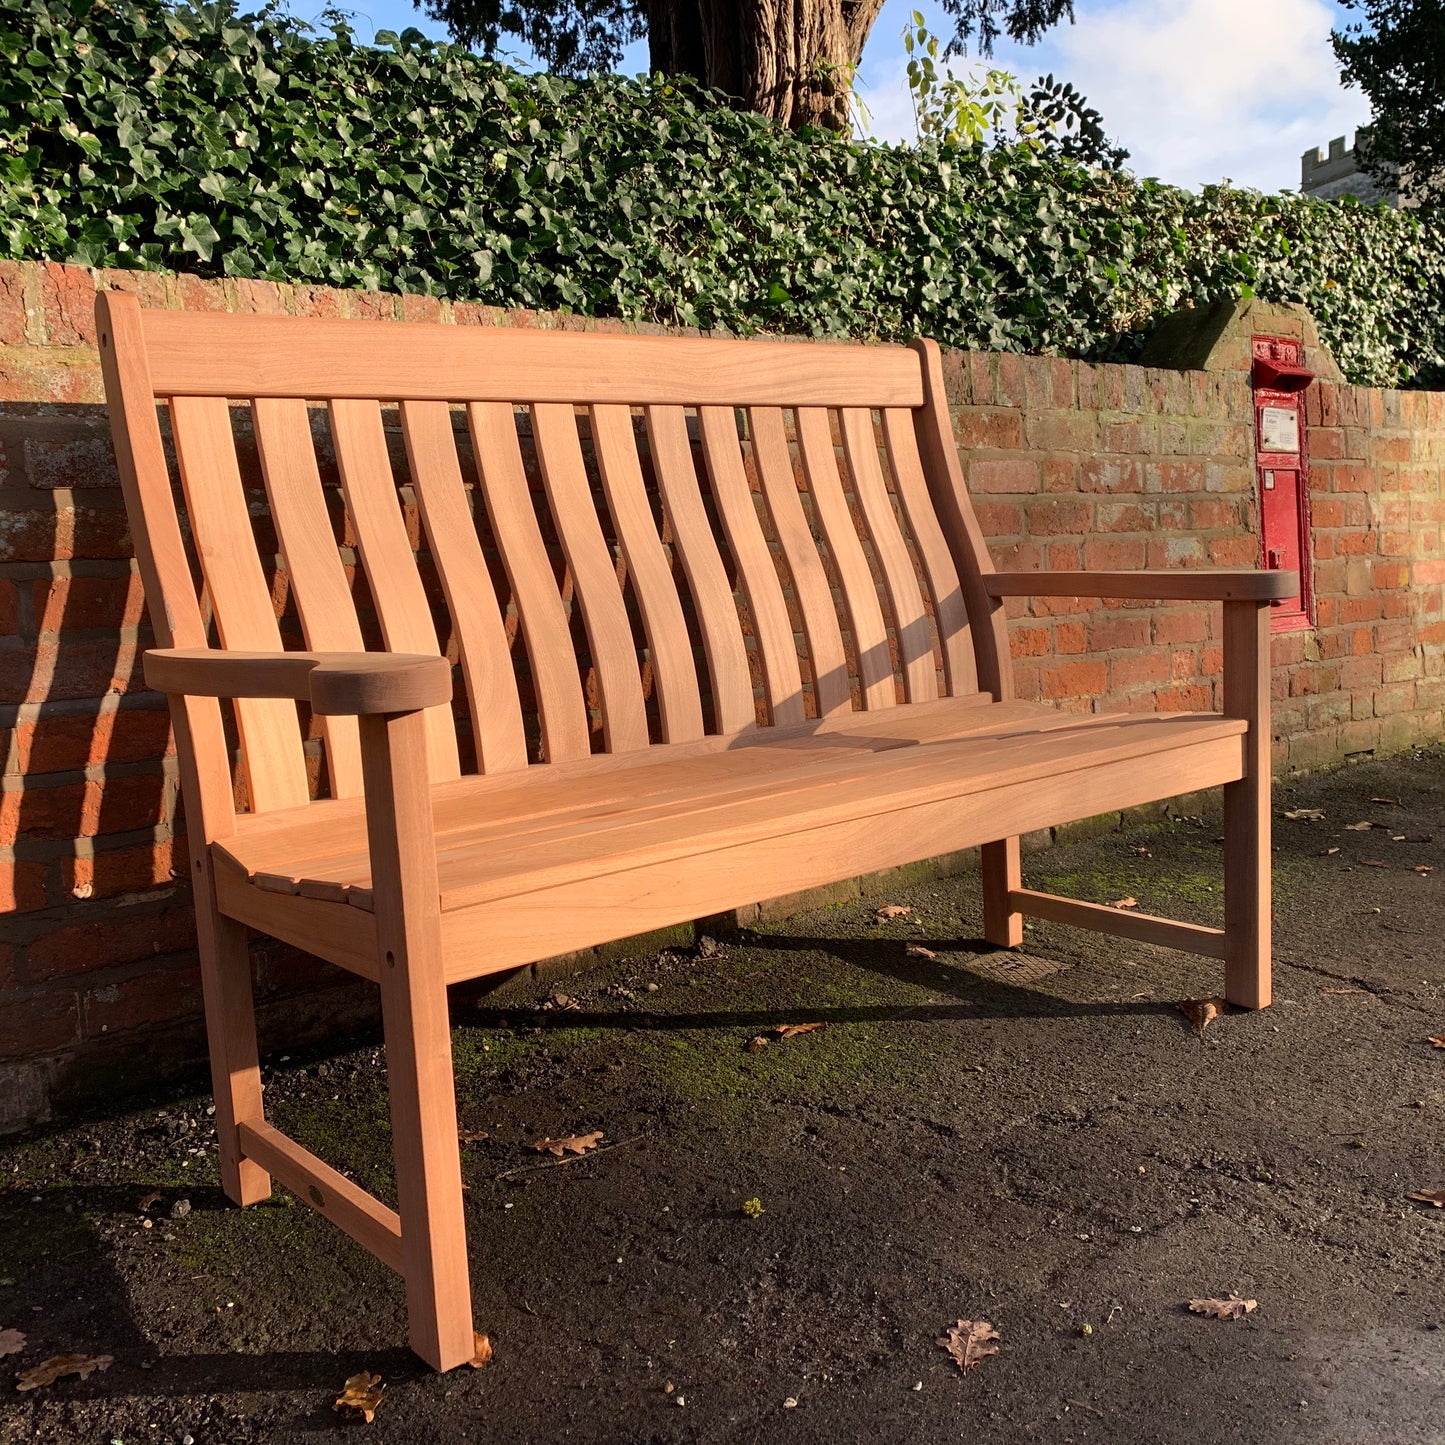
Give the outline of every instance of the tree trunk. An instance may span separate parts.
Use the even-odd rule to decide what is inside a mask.
[[[848,126],[852,81],[866,41],[884,0],[647,0],[651,69],[667,74],[686,74],[737,99],[738,103],[795,129],[812,124],[843,130]]]

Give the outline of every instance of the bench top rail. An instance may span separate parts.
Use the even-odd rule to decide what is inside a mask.
[[[131,295],[103,293],[98,304],[103,361],[128,509],[158,640],[164,646],[448,655],[461,669],[453,703],[427,709],[428,765],[433,782],[615,752],[946,697],[1009,690],[996,616],[979,584],[989,565],[952,451],[936,349],[583,334],[453,326],[143,312]],[[296,705],[282,698],[233,702],[248,807],[259,813],[304,804],[313,786]],[[362,777],[355,719],[315,718],[332,797],[357,796]],[[186,700],[200,773],[228,770],[216,701]],[[225,833],[226,805],[215,787],[210,835]],[[177,477],[166,466],[163,423],[174,443]]]

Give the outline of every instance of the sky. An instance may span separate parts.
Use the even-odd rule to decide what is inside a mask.
[[[1368,105],[1361,93],[1342,88],[1328,35],[1347,15],[1334,0],[1076,0],[1077,24],[1059,26],[1035,47],[1000,42],[990,63],[1017,73],[1026,82],[1045,72],[1072,83],[1103,116],[1107,133],[1130,152],[1130,170],[1188,187],[1224,180],[1269,191],[1298,188],[1301,153],[1368,122]],[[871,133],[884,140],[912,139],[913,123],[900,33],[916,8],[940,35],[950,32],[939,0],[886,0],[859,67],[860,93],[871,115]],[[417,28],[443,39],[446,32],[406,0],[341,0],[365,40],[374,29]],[[630,47],[620,68],[626,74],[647,69],[644,43]],[[320,11],[317,0],[290,0],[290,8],[305,18]]]

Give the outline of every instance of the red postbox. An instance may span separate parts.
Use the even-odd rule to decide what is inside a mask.
[[[1296,570],[1302,583],[1298,596],[1273,602],[1271,625],[1275,632],[1301,630],[1312,625],[1312,556],[1307,483],[1307,437],[1302,396],[1315,375],[1303,365],[1300,340],[1286,337],[1255,336],[1252,340],[1252,378],[1256,423],[1256,449],[1262,565],[1270,570]]]

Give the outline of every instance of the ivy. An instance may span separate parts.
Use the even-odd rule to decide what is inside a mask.
[[[0,256],[426,293],[481,302],[723,329],[906,339],[924,333],[958,347],[1128,359],[1160,316],[1183,305],[1247,295],[1308,304],[1347,376],[1367,384],[1445,383],[1445,229],[1434,212],[1401,212],[1214,187],[1195,194],[1021,147],[881,146],[823,132],[790,133],[679,80],[529,76],[410,31],[363,46],[337,14],[314,32],[274,8],[243,15],[231,3],[175,7],[158,0],[0,0]]]

